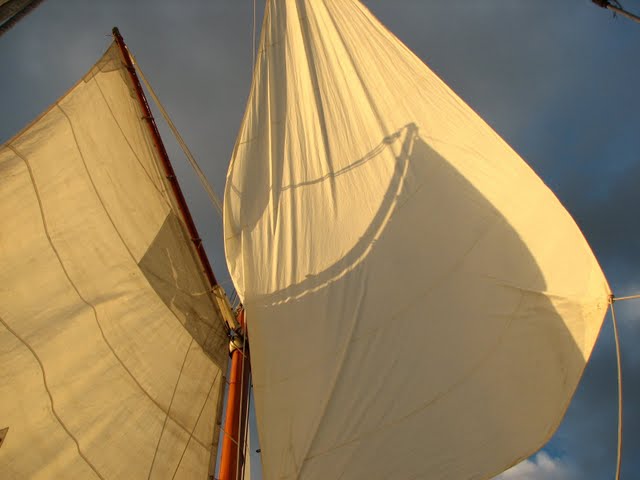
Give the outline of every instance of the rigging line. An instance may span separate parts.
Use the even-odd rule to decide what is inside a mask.
[[[221,219],[223,215],[222,202],[217,195],[210,184],[200,166],[191,152],[183,138],[178,131],[147,79],[133,55],[129,52],[133,64],[138,72],[139,76],[161,113],[174,135],[189,163],[196,173],[212,204]]]
[[[619,336],[615,312],[614,303],[615,299],[612,294],[609,299],[610,308],[611,310],[616,351],[618,385],[618,421],[617,444],[617,458],[615,480],[619,480],[620,476],[622,449],[622,441],[623,437],[622,433],[623,427],[623,402],[622,379],[621,354]]]
[[[245,365],[247,358],[245,352],[247,332],[247,321],[246,312],[244,312],[244,325],[241,325],[243,337],[242,344],[242,349],[241,353],[242,357],[242,364],[240,380],[240,407],[243,406],[245,381],[244,382]],[[240,445],[243,416],[241,412],[238,418],[238,430],[237,428],[238,436],[236,462],[236,480],[240,479]]]
[[[147,478],[150,479],[158,452],[163,435],[165,431],[167,422],[169,417],[169,413],[173,405],[177,389],[183,374],[185,364],[191,350],[192,344],[193,346],[194,339],[192,338],[189,344],[186,352],[177,378],[174,387],[172,395],[163,424],[157,443],[156,447]]]
[[[624,301],[629,300],[640,299],[640,294],[636,294],[638,295],[634,295],[622,297],[613,297],[612,300],[613,302]]]
[[[238,443],[231,434],[221,427],[219,427],[222,433],[227,437],[235,444],[237,445]]]
[[[174,480],[178,472],[186,452],[192,439],[194,439],[194,433],[198,425],[201,418],[203,412],[207,404],[217,380],[220,375],[221,370],[218,370],[215,376],[203,403],[197,418],[190,433],[189,437],[185,445],[180,458],[172,476],[171,480]],[[198,444],[202,446],[202,444],[197,439],[193,440]],[[206,447],[204,448],[208,450],[210,448]]]
[[[252,72],[255,67],[256,59],[256,0],[253,0],[253,15],[252,38]]]
[[[248,440],[249,420],[249,412],[250,408],[251,392],[252,387],[251,376],[248,384],[249,386],[247,398],[247,404],[245,412],[245,424],[243,442],[243,461],[242,476],[242,480],[244,480],[246,475],[247,459],[247,449],[249,449],[249,456],[251,447]],[[249,479],[252,473],[249,470]]]

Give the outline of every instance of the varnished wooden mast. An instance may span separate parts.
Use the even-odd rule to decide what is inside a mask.
[[[232,353],[226,410],[225,423],[223,429],[224,435],[223,439],[219,478],[221,480],[241,480],[244,463],[244,444],[247,419],[247,405],[249,394],[249,384],[250,372],[249,349],[246,334],[244,314],[244,310],[240,310],[237,319],[240,326],[239,335],[231,340]]]
[[[246,354],[242,354],[243,348],[237,349],[232,353],[227,402],[227,419],[231,416],[233,420],[226,420],[225,429],[228,425],[232,432],[231,437],[225,432],[220,470],[221,474],[221,480],[235,480],[242,466],[242,462],[237,460],[242,456],[243,449],[239,449],[237,445],[243,445],[244,430],[246,423],[246,409],[248,393],[248,381],[250,369],[248,359],[248,346],[244,340],[243,345]],[[121,52],[137,96],[167,179],[175,198],[191,239],[193,242],[206,278],[214,295],[219,287],[196,227],[161,138],[159,132],[126,45],[117,27],[113,27],[113,37]],[[243,315],[241,311],[238,320],[242,322],[239,332],[244,326]],[[227,445],[231,442],[232,448]],[[233,328],[235,324],[228,327]]]
[[[212,290],[218,284],[192,217],[163,143],[145,95],[137,75],[130,55],[122,37],[117,27],[113,27],[113,33],[114,39],[120,49],[133,84],[153,140],[158,153],[167,178],[187,228],[190,237],[193,242],[206,277]]]

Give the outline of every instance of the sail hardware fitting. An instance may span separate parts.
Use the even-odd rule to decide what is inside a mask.
[[[238,328],[230,330],[229,335],[230,340],[229,343],[229,353],[232,354],[237,350],[241,353],[243,353],[245,342],[244,335],[241,328]]]

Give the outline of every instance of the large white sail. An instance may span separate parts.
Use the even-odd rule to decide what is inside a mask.
[[[215,459],[217,444],[216,418],[227,359],[227,341],[220,312],[210,292],[173,197],[158,166],[157,154],[119,49],[114,44],[81,82],[30,126],[0,148],[0,386],[0,430],[9,427],[0,452],[0,477],[8,479],[86,479],[207,478],[211,456]]]
[[[570,401],[601,326],[610,291],[600,267],[574,221],[540,179],[499,136],[356,0],[269,0],[252,90],[229,170],[225,198],[225,235],[227,262],[246,309],[264,477],[268,479],[484,479],[501,472],[541,447],[556,429]]]

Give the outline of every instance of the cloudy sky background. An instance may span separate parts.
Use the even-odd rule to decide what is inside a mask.
[[[588,0],[539,1],[531,0],[369,0],[364,3],[514,147],[560,198],[585,233],[617,296],[640,293],[640,116],[640,61],[640,26],[597,7]],[[0,144],[7,140],[69,89],[96,61],[109,44],[111,28],[116,24],[217,192],[222,193],[226,170],[249,90],[252,67],[252,0],[109,0],[48,0],[0,39]],[[609,317],[563,424],[545,449],[501,476],[501,480],[563,480],[612,478],[615,468],[617,405],[615,353]],[[624,374],[625,438],[622,479],[640,478],[640,349],[640,301],[618,303]],[[230,291],[230,283],[224,259],[221,222],[165,128],[164,137],[219,280]],[[622,5],[640,14],[640,0],[625,0]],[[261,23],[263,0],[258,0],[258,29]]]

